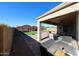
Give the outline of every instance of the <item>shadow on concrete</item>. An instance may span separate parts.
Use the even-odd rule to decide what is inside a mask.
[[[43,40],[47,38],[49,38],[49,36],[43,38],[40,40]]]
[[[31,37],[27,35],[20,31],[19,31],[15,28],[13,28],[14,32],[12,44],[11,53],[10,51],[10,56],[54,56],[48,52],[41,44]]]

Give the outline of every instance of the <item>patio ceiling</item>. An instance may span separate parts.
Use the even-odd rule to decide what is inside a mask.
[[[62,20],[64,21],[64,24],[69,24],[67,25],[71,24],[72,25],[76,19],[77,12],[78,11],[74,12],[64,15],[50,19],[43,21],[42,22],[44,23],[56,25],[59,25]]]

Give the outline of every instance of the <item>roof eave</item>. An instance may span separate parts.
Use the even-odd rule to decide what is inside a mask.
[[[57,12],[55,11],[60,10],[69,6],[77,2],[64,2],[62,3],[49,11],[38,17],[35,19],[39,19],[52,13]]]

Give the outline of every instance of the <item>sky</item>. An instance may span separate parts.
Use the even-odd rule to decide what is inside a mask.
[[[25,25],[36,25],[37,23],[37,22],[36,18],[48,11],[53,8],[60,4],[62,2],[0,2],[0,24],[6,24],[10,26],[15,27]]]

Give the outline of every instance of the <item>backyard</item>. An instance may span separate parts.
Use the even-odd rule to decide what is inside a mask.
[[[32,31],[28,32],[24,32],[25,34],[35,39],[37,39],[37,31]],[[42,35],[42,39],[43,38],[48,36],[48,31],[47,30],[43,30],[42,33],[41,37]]]
[[[23,32],[28,35],[34,35],[38,33],[35,31],[31,31],[29,32]]]
[[[29,32],[24,32],[25,34],[30,35],[36,35],[37,33],[37,31],[31,31]],[[46,30],[42,30],[42,32],[49,32]]]

